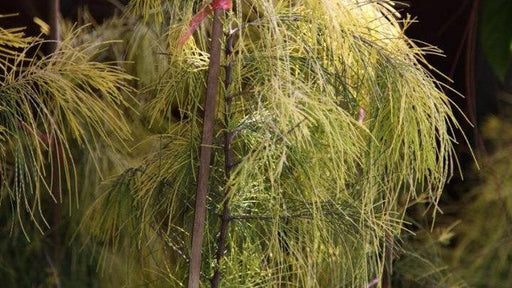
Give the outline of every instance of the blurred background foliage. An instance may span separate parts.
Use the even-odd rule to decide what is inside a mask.
[[[506,82],[509,88],[512,81],[511,75],[512,49],[512,31],[509,27],[511,20],[512,2],[504,0],[482,1],[480,26],[481,44],[485,54],[486,58],[492,66],[494,72],[499,79],[504,85]]]
[[[429,62],[454,80],[449,85],[466,96],[460,98],[447,91],[474,125],[465,127],[466,134],[470,138],[478,160],[478,168],[468,157],[469,153],[466,147],[458,146],[458,152],[462,165],[463,177],[454,177],[444,191],[440,205],[443,213],[438,216],[435,224],[425,218],[423,209],[417,208],[409,216],[416,235],[406,246],[423,258],[407,256],[397,262],[401,277],[397,277],[397,286],[419,287],[509,287],[512,283],[510,266],[512,247],[510,195],[512,191],[510,185],[511,160],[510,151],[511,131],[512,61],[512,2],[499,0],[480,1],[409,1],[409,12],[418,17],[418,23],[411,26],[408,33],[412,37],[440,47],[446,54],[445,58],[428,58]],[[425,277],[421,280],[407,280],[411,262],[420,267],[426,267],[425,271],[432,271],[431,277]],[[436,278],[441,280],[442,286],[431,281]],[[446,7],[441,12],[435,7]]]
[[[179,27],[162,21],[166,18],[155,12],[168,10],[157,6],[147,7],[134,5],[126,7],[128,1],[86,0],[79,1],[61,0],[63,42],[69,44],[62,57],[73,61],[59,63],[38,53],[46,48],[28,47],[34,40],[16,36],[17,30],[11,30],[8,40],[16,44],[1,44],[25,50],[28,58],[46,59],[42,66],[57,67],[51,77],[61,77],[61,83],[78,83],[84,97],[101,93],[90,87],[105,88],[96,108],[84,112],[71,107],[64,121],[75,123],[74,131],[61,123],[49,121],[45,133],[68,145],[64,152],[78,169],[58,175],[75,173],[76,183],[56,189],[76,191],[56,201],[43,192],[32,205],[41,207],[35,226],[31,215],[17,214],[8,190],[2,189],[0,221],[0,284],[8,287],[178,287],[185,264],[186,231],[160,212],[172,210],[173,218],[190,215],[189,199],[178,191],[194,190],[187,177],[195,173],[193,156],[196,149],[187,139],[198,139],[198,124],[174,127],[175,139],[163,137],[170,129],[166,123],[198,122],[188,111],[200,111],[199,102],[174,95],[181,105],[172,105],[152,96],[156,93],[172,94],[177,83],[154,83],[165,73],[179,73],[179,69],[171,70],[168,51],[169,41],[180,33]],[[385,273],[389,279],[356,279],[373,287],[510,287],[512,280],[512,172],[510,148],[512,144],[512,2],[507,0],[459,0],[455,1],[415,0],[395,4],[400,14],[417,16],[418,23],[413,23],[406,31],[411,38],[426,42],[442,49],[447,57],[424,55],[434,68],[453,79],[452,83],[439,75],[438,80],[461,92],[465,99],[447,88],[443,88],[475,126],[467,125],[461,115],[459,120],[477,155],[478,169],[467,146],[461,140],[457,148],[464,180],[455,173],[438,203],[440,211],[433,219],[431,202],[421,198],[414,200],[405,217],[405,228],[413,233],[397,233],[395,239],[378,248],[394,255],[379,260],[392,262]],[[32,158],[39,171],[51,171],[52,155],[35,131],[14,124],[0,131],[2,166],[13,165],[12,147],[39,147],[40,155]],[[33,37],[41,36],[41,25],[33,20],[37,17],[48,23],[47,1],[2,1],[0,14],[20,13],[17,17],[0,17],[0,25],[5,28],[26,27],[24,32]],[[250,254],[260,253],[255,247],[241,241],[242,252],[248,254],[242,266],[236,259],[229,260],[233,283],[241,284],[243,279],[257,279],[261,274],[238,278],[237,273],[273,273],[253,268],[262,266]],[[188,86],[201,81],[207,57],[199,52],[189,57],[194,60],[180,65],[193,65],[182,92],[197,88]],[[89,63],[108,63],[125,71],[103,69],[106,74],[72,79],[65,77],[70,68],[89,69]],[[279,233],[288,233],[290,238],[310,237],[309,242],[316,238],[292,223],[285,228],[274,222]],[[187,199],[174,205],[163,200],[162,191],[168,191],[178,178],[174,199]],[[192,14],[200,8],[203,1],[191,1],[174,9]],[[23,136],[18,143],[4,145],[8,129],[17,129]],[[41,173],[41,185],[52,191],[57,176]],[[110,105],[125,116],[100,115],[101,105]],[[143,21],[132,11],[149,8],[154,13]],[[124,80],[111,87],[100,82],[108,76]],[[107,124],[90,127],[86,126],[85,115]],[[265,228],[247,224],[248,228],[237,228],[241,234],[253,229],[265,234]],[[305,249],[298,241],[285,244],[292,252]],[[172,152],[171,162],[166,162],[158,151]],[[350,285],[324,282],[322,287],[345,287]],[[187,168],[178,173],[171,168],[177,162]],[[42,119],[18,118],[27,123],[41,123]],[[145,221],[153,226],[145,231],[140,224]],[[148,212],[140,203],[157,207]],[[239,144],[243,149],[256,144],[249,142]],[[282,251],[283,244],[276,240],[276,251]],[[203,49],[206,45],[199,37],[195,39]],[[145,108],[142,112],[133,108],[142,103]],[[44,80],[30,86],[36,91]],[[87,140],[96,137],[111,139],[106,141]],[[136,187],[151,194],[136,194]],[[4,75],[10,63],[8,59],[3,65]],[[131,130],[118,129],[128,122]],[[214,247],[208,246],[207,253],[213,255]],[[353,212],[348,204],[344,208],[349,214]],[[250,67],[252,73],[258,73],[258,67]],[[95,46],[96,52],[83,51]],[[272,160],[280,155],[265,155]],[[102,183],[99,189],[90,183]],[[213,181],[221,186],[222,178]],[[125,207],[138,207],[135,212]],[[135,94],[127,84],[138,90]],[[255,286],[248,281],[244,286]]]

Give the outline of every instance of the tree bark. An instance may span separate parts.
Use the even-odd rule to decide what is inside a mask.
[[[49,19],[50,31],[49,40],[51,41],[48,46],[49,46],[49,53],[52,53],[56,51],[58,47],[59,43],[61,39],[60,34],[60,25],[59,21],[60,9],[60,0],[51,0],[49,10]]]

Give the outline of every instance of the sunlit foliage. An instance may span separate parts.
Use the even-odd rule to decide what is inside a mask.
[[[409,19],[401,19],[389,1],[237,0],[225,19],[226,43],[232,41],[233,53],[222,63],[231,66],[232,85],[220,91],[216,122],[206,237],[203,253],[203,285],[207,284],[214,270],[222,204],[229,198],[231,213],[227,249],[221,263],[222,287],[363,287],[384,283],[394,256],[401,249],[399,240],[405,233],[403,218],[409,204],[415,201],[427,201],[435,208],[445,181],[452,174],[454,132],[458,128],[448,99],[420,64],[424,53],[440,53],[435,48],[420,49],[402,34]],[[133,0],[123,19],[115,19],[100,26],[75,30],[55,54],[10,71],[0,89],[5,95],[4,153],[18,155],[5,173],[15,173],[14,182],[5,182],[5,189],[17,206],[24,203],[28,191],[36,191],[28,204],[37,203],[42,190],[53,193],[49,181],[54,178],[47,166],[51,164],[52,146],[45,144],[40,134],[54,140],[63,152],[59,181],[66,184],[66,191],[79,191],[97,199],[88,209],[74,239],[97,253],[102,272],[118,275],[103,285],[115,287],[120,283],[177,287],[186,282],[191,228],[208,57],[209,19],[183,47],[176,43],[192,16],[202,5],[196,1]],[[92,182],[75,185],[76,169],[89,171],[93,162],[101,172],[115,174],[102,184],[99,177],[90,177]],[[232,151],[237,159],[228,180],[225,175],[223,134],[227,130],[232,136]],[[93,158],[83,167],[75,164],[71,147],[76,143]],[[105,46],[87,44],[99,35],[124,42]],[[131,151],[123,150],[117,157],[107,153],[107,147],[120,148],[126,140],[136,145]],[[115,61],[101,64],[90,60],[95,58]],[[126,68],[136,79],[122,73],[119,66]],[[19,37],[24,49],[32,44]],[[233,100],[226,110],[226,98]],[[127,83],[139,88],[135,93]],[[23,183],[32,187],[16,188]],[[119,174],[119,166],[127,167]],[[24,53],[15,53],[14,60]],[[126,108],[129,102],[135,111]]]

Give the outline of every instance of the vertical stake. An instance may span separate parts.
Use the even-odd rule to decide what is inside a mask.
[[[215,112],[219,83],[221,47],[221,40],[223,35],[221,18],[224,13],[223,9],[219,8],[214,10],[210,51],[210,59],[208,71],[207,87],[207,91],[204,116],[200,155],[200,159],[194,216],[194,221],[192,234],[191,253],[189,267],[189,271],[188,288],[198,288],[200,281],[202,244],[203,240],[205,225],[206,203],[208,189],[210,168],[212,149],[211,145],[213,136]]]

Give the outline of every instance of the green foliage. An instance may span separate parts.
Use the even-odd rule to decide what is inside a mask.
[[[416,236],[407,238],[404,248],[406,252],[395,264],[394,278],[398,287],[425,287],[435,285],[443,287],[508,287],[511,280],[510,259],[512,254],[511,235],[512,196],[509,189],[512,184],[510,161],[510,142],[512,138],[511,127],[505,117],[499,118],[492,115],[482,126],[483,136],[487,142],[491,152],[481,162],[481,170],[469,175],[470,186],[464,188],[466,192],[458,202],[445,201],[443,208],[445,215],[440,216],[433,230],[415,222]],[[417,211],[417,215],[412,218],[424,220],[424,211]]]
[[[128,101],[134,102],[130,95],[134,91],[128,84],[132,77],[122,71],[116,62],[95,62],[111,43],[87,40],[83,36],[89,28],[66,28],[58,50],[51,55],[42,56],[39,50],[43,40],[35,38],[25,37],[22,28],[5,30],[0,28],[0,144],[1,162],[0,177],[1,181],[0,196],[2,227],[0,231],[2,238],[0,266],[0,282],[10,287],[49,286],[62,285],[69,287],[94,287],[95,280],[89,276],[96,271],[97,258],[90,249],[83,251],[79,245],[72,247],[68,246],[70,240],[92,195],[85,193],[101,181],[100,172],[107,172],[105,160],[113,156],[116,150],[126,149],[123,143],[130,139],[130,131],[122,112],[128,109]],[[108,173],[112,173],[114,164],[109,166]],[[61,261],[73,264],[62,266]]]
[[[464,199],[464,209],[460,211],[461,223],[456,230],[457,240],[455,248],[447,253],[447,259],[454,268],[454,272],[462,277],[472,287],[506,287],[512,280],[512,271],[510,265],[510,260],[512,256],[511,230],[512,212],[512,171],[510,165],[510,145],[512,137],[510,123],[492,116],[483,127],[486,139],[493,142],[494,152],[487,158],[479,177],[480,183],[473,188]]]
[[[447,98],[421,64],[424,53],[438,51],[432,48],[421,50],[404,36],[402,27],[407,26],[408,19],[399,20],[391,2],[327,1],[237,0],[223,23],[233,42],[233,54],[222,64],[232,64],[232,84],[226,89],[221,89],[217,113],[203,262],[204,286],[214,271],[222,204],[229,199],[231,214],[227,250],[221,262],[222,287],[367,287],[368,283],[383,282],[394,256],[388,250],[402,251],[395,241],[407,234],[403,218],[411,201],[425,201],[436,208],[445,180],[452,174],[454,132],[459,129]],[[3,185],[15,204],[22,205],[25,197],[39,205],[42,190],[52,193],[52,173],[57,173],[65,191],[77,191],[82,208],[72,222],[79,230],[66,231],[66,240],[82,247],[85,255],[92,255],[89,265],[100,263],[99,271],[112,276],[110,280],[97,276],[90,286],[113,287],[127,285],[182,287],[187,275],[190,237],[199,149],[208,56],[209,19],[182,48],[176,43],[198,6],[197,1],[134,0],[122,19],[113,19],[100,26],[76,29],[55,54],[42,59],[21,61],[20,70],[9,72],[0,88],[5,114],[3,154],[18,155],[15,162],[2,165],[9,172],[24,171],[24,178]],[[52,170],[52,145],[46,145],[37,132],[56,140],[64,152],[61,174]],[[230,132],[236,164],[226,180],[223,132]],[[102,34],[101,40],[124,39],[106,46],[93,42]],[[131,132],[135,147],[130,150],[122,149]],[[125,68],[138,79],[125,75],[119,66]],[[111,176],[103,183],[99,172]],[[13,182],[33,185],[22,189]],[[24,53],[14,53],[13,59],[20,59]],[[140,88],[137,94],[127,83]],[[233,99],[227,111],[226,98]],[[36,220],[31,207],[28,215]],[[20,40],[28,47],[32,41]],[[16,120],[28,124],[19,127]],[[85,209],[85,218],[77,224]],[[106,58],[108,63],[94,62]]]
[[[0,82],[0,107],[1,111],[0,126],[3,133],[2,142],[2,197],[9,196],[13,209],[18,214],[18,218],[22,223],[22,209],[27,212],[29,218],[39,226],[39,219],[46,223],[41,211],[42,192],[48,192],[55,201],[62,201],[62,192],[67,190],[70,195],[75,188],[73,183],[76,179],[75,170],[71,146],[76,145],[90,151],[96,149],[98,137],[110,145],[114,145],[113,141],[125,140],[129,138],[129,128],[122,115],[121,107],[126,106],[123,94],[131,89],[125,82],[131,78],[117,67],[110,64],[88,61],[102,50],[102,45],[90,45],[86,43],[76,46],[72,43],[80,30],[73,31],[61,44],[58,51],[51,55],[43,58],[27,56],[30,49],[37,49],[42,41],[22,38],[22,34],[10,34],[4,30],[7,36],[1,46],[5,47],[3,62],[6,68]],[[67,189],[63,189],[63,184],[67,184]],[[57,158],[49,155],[58,155]]]
[[[458,129],[446,97],[437,89],[435,81],[420,66],[423,52],[405,38],[389,3],[356,4],[350,1],[237,1],[225,24],[234,39],[234,55],[225,62],[234,62],[232,86],[221,95],[233,98],[232,112],[225,116],[224,99],[218,103],[215,150],[211,180],[203,273],[210,278],[213,268],[224,191],[229,187],[232,218],[226,255],[222,261],[223,287],[273,287],[282,286],[311,287],[342,286],[363,287],[374,279],[383,277],[387,241],[403,234],[402,219],[408,203],[413,198],[429,199],[435,206],[445,181],[452,171],[452,131]],[[160,144],[140,165],[112,180],[111,187],[90,212],[82,230],[92,236],[91,241],[110,243],[108,251],[124,251],[142,249],[155,250],[146,269],[152,274],[164,275],[173,287],[183,284],[186,276],[196,170],[202,106],[208,60],[207,47],[208,23],[204,23],[193,39],[181,48],[176,43],[192,14],[192,2],[133,1],[132,7],[151,23],[139,23],[135,30],[150,29],[152,35],[161,35],[167,49],[155,69],[158,79],[145,93],[141,116],[165,133],[148,142]],[[237,162],[230,179],[225,179],[222,131],[233,132],[233,149]],[[366,117],[358,122],[359,109],[366,111]],[[138,38],[140,47],[149,38]],[[176,123],[175,110],[182,122]]]
[[[483,7],[481,15],[481,30],[480,28],[482,46],[485,52],[486,57],[493,67],[498,77],[502,81],[512,81],[506,78],[507,69],[512,65],[512,29],[509,28],[512,24],[512,2],[505,0],[490,0],[483,2]]]

